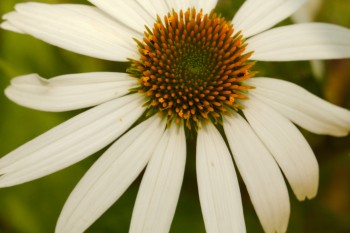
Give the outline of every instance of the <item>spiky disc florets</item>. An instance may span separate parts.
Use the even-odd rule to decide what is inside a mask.
[[[130,75],[139,79],[140,86],[137,91],[146,94],[149,98],[147,105],[149,115],[158,112],[163,112],[167,115],[169,120],[185,120],[188,128],[196,127],[201,120],[209,119],[215,122],[227,108],[239,109],[240,105],[236,100],[245,99],[244,92],[250,87],[242,85],[243,81],[254,75],[249,70],[255,63],[247,61],[251,53],[243,54],[246,47],[239,32],[234,34],[233,25],[214,13],[203,15],[201,11],[197,14],[194,9],[179,13],[173,12],[165,16],[163,22],[159,17],[152,30],[147,28],[143,41],[137,41],[140,55],[140,60],[131,60],[132,64],[128,71]]]

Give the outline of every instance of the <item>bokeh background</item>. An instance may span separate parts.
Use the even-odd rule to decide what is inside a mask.
[[[315,135],[302,130],[306,138],[314,150],[320,165],[320,182],[319,193],[315,199],[299,203],[290,191],[291,213],[288,233],[350,233],[350,137],[338,138]],[[77,164],[49,176],[24,184],[13,187],[0,189],[0,233],[53,233],[56,221],[67,197],[84,173],[101,154],[102,151]],[[104,61],[72,53],[47,44],[28,36],[0,30],[0,90],[4,90],[9,83],[12,77],[30,73],[36,73],[48,78],[64,74],[97,71],[124,71],[129,64]],[[259,62],[256,67],[262,76],[267,76],[289,80],[332,102],[350,110],[350,59],[323,62],[325,73],[318,77],[313,73],[309,62],[297,62],[271,63]],[[7,99],[0,91],[0,157],[6,154],[27,141],[80,112],[76,111],[64,113],[45,113],[18,106]],[[194,141],[188,141],[188,157],[185,178],[171,232],[175,233],[186,232],[201,233],[205,232],[197,191],[195,170]],[[128,232],[133,206],[140,181],[140,176],[127,191],[87,232],[101,233],[118,232]],[[350,0],[324,0],[320,8],[316,13],[314,20],[338,24],[350,28]],[[240,181],[247,229],[248,233],[259,233],[263,232],[242,182]],[[244,0],[221,0],[216,10],[230,20]],[[0,15],[13,10],[15,4],[25,1],[0,0]],[[43,0],[39,2],[60,3],[88,3],[78,0]],[[280,25],[293,23],[291,19],[287,19]]]

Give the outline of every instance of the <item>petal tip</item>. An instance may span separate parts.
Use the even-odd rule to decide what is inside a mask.
[[[297,200],[301,202],[302,201],[310,200],[316,197],[316,196],[318,192],[318,185],[317,185],[313,187],[308,190],[303,191],[305,192],[300,192],[298,193],[294,191],[295,195],[297,199]]]
[[[7,21],[5,21],[0,24],[0,28],[6,30],[16,32],[21,32],[21,31],[12,25]]]

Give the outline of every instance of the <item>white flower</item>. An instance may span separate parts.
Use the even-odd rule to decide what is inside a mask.
[[[129,232],[168,232],[175,210],[183,178],[186,156],[186,132],[197,135],[197,171],[200,201],[207,232],[246,232],[240,194],[234,163],[240,172],[265,232],[286,232],[290,210],[288,193],[282,171],[299,201],[316,196],[318,182],[318,165],[311,148],[293,123],[315,133],[344,137],[350,130],[350,112],[326,102],[292,83],[265,77],[251,78],[254,61],[278,61],[350,58],[350,30],[326,23],[306,23],[269,29],[291,15],[307,1],[303,0],[246,0],[230,23],[210,12],[216,6],[217,0],[198,1],[194,0],[159,1],[153,0],[90,0],[96,7],[83,5],[26,3],[16,5],[16,11],[5,15],[2,28],[31,35],[54,45],[82,54],[113,61],[131,61],[131,66],[127,73],[91,73],[66,75],[46,80],[35,74],[14,78],[5,95],[20,105],[44,111],[63,111],[93,107],[11,152],[0,160],[0,187],[7,187],[42,177],[76,163],[115,141],[111,146],[89,170],[72,192],[63,209],[58,221],[56,232],[83,232],[115,202],[147,165],[136,201]],[[234,161],[217,127],[222,124]],[[137,119],[143,120],[133,127]],[[157,15],[166,16],[163,21]]]

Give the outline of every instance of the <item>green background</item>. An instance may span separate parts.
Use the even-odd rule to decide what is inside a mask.
[[[320,184],[318,196],[310,201],[298,202],[290,191],[291,213],[288,233],[350,233],[350,137],[338,138],[316,135],[302,131],[315,152],[320,165]],[[101,154],[100,152],[77,164],[49,176],[24,184],[13,187],[0,189],[0,233],[42,233],[53,232],[56,221],[67,197],[84,173]],[[36,73],[48,78],[64,74],[97,71],[124,71],[128,64],[104,61],[75,54],[55,47],[26,35],[0,30],[0,89],[4,90],[12,77],[30,73]],[[307,62],[266,63],[260,62],[255,68],[261,75],[289,80],[334,103],[350,109],[350,59],[325,61],[326,72],[322,79],[315,79]],[[0,91],[0,157],[29,140],[80,112],[78,111],[63,113],[45,113],[21,107],[9,101]],[[195,173],[193,142],[189,141],[189,150],[184,181],[177,209],[171,230],[172,233],[187,232],[205,232],[199,204]],[[140,176],[125,193],[87,232],[127,232],[131,217],[133,206],[140,181]],[[345,0],[324,1],[316,21],[334,23],[350,28],[350,0]],[[242,182],[240,181],[247,229],[248,233],[263,232]],[[243,1],[239,0],[221,0],[216,10],[230,20]],[[0,0],[0,15],[13,10],[15,4],[24,1]],[[60,1],[48,0],[40,2],[61,3],[86,3],[82,0]],[[288,18],[282,24],[292,23]]]

